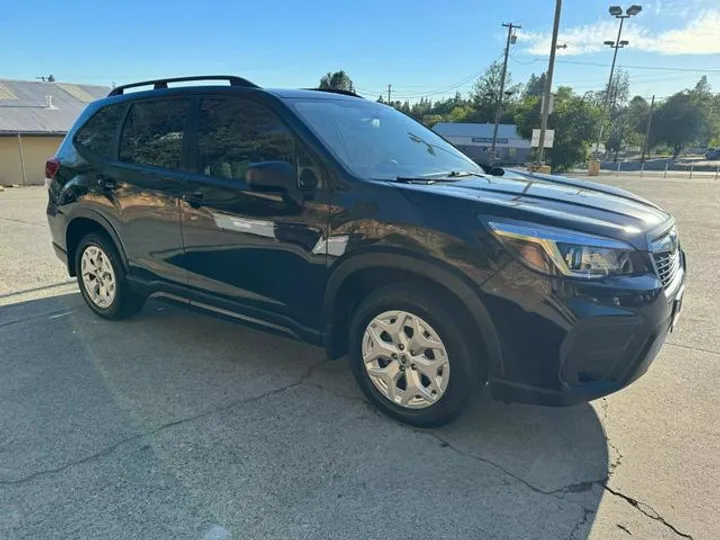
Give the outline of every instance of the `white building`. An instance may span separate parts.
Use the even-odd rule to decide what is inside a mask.
[[[494,124],[486,123],[439,123],[432,127],[434,131],[441,135],[476,162],[481,163],[489,163],[492,143]],[[498,127],[498,136],[496,146],[496,154],[500,163],[513,164],[522,164],[529,161],[531,149],[530,140],[522,138],[518,133],[515,125],[501,123]]]

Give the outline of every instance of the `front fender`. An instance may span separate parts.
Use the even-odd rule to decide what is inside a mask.
[[[399,269],[432,281],[449,290],[465,305],[472,316],[485,344],[489,369],[492,376],[501,376],[504,371],[500,346],[495,327],[483,303],[477,286],[457,269],[417,253],[398,253],[396,248],[392,250],[379,248],[363,252],[354,252],[333,265],[327,284],[322,310],[324,323],[323,334],[323,342],[330,357],[334,356],[332,351],[333,335],[339,322],[334,320],[334,316],[338,294],[343,284],[356,273],[375,268]]]

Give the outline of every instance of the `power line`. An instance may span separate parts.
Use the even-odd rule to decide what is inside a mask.
[[[481,76],[486,70],[482,71],[473,73],[454,83],[448,86],[436,88],[430,88],[426,91],[418,92],[412,92],[407,94],[397,93],[398,86],[392,85],[392,94],[395,99],[410,99],[423,97],[427,97],[444,93],[458,88]],[[382,90],[373,90],[356,87],[356,92],[363,95],[367,95],[378,96],[386,93],[386,89]],[[402,85],[398,88],[429,88],[421,86]],[[491,64],[500,59],[505,53],[501,53],[490,62]]]
[[[445,93],[458,88],[470,82],[474,79],[480,76],[484,72],[479,72],[473,74],[458,82],[452,85],[442,88],[437,89],[431,92],[425,92],[413,94],[401,95],[395,95],[396,98],[403,99],[410,99],[414,98],[427,97],[440,94]]]
[[[706,68],[702,69],[662,66],[623,65],[622,68],[627,69],[656,70],[665,71],[694,72],[720,73],[720,68]],[[602,67],[609,67],[611,65],[597,62],[588,62],[559,59],[555,62],[569,64]],[[536,58],[527,62],[522,61],[510,55],[510,58],[516,63],[523,65],[528,65],[547,60],[542,57]]]

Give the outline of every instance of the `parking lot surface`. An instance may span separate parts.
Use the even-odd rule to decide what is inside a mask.
[[[151,300],[136,319],[110,323],[91,315],[51,248],[44,212],[46,194],[43,188],[8,189],[0,194],[0,539],[196,539],[200,540],[325,538],[340,539],[470,538],[477,539],[717,539],[720,532],[720,185],[710,180],[601,178],[651,199],[675,213],[691,270],[680,323],[648,373],[626,390],[586,405],[557,409],[497,403],[482,394],[456,423],[429,432],[401,425],[377,413],[357,391],[345,360],[328,362],[318,348]]]

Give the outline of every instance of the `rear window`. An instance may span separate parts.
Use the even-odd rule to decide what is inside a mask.
[[[185,125],[189,110],[190,100],[174,98],[133,103],[122,131],[120,143],[120,161],[167,169],[182,169],[182,153]]]
[[[80,128],[75,138],[76,146],[98,156],[108,158],[112,157],[112,143],[115,132],[124,112],[125,108],[124,104],[107,105],[98,111]]]

